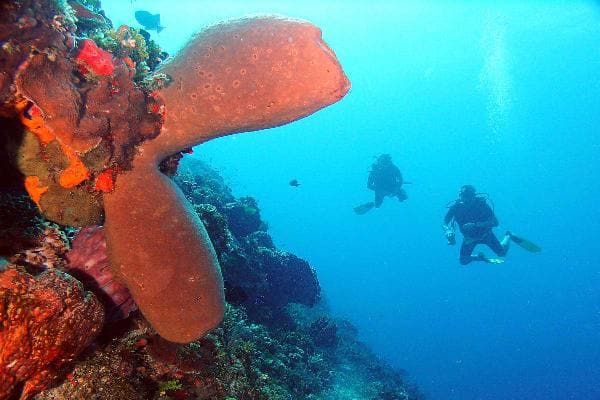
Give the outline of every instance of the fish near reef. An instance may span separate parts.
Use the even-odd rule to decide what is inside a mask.
[[[166,27],[160,26],[160,14],[151,14],[150,12],[143,10],[139,10],[134,13],[136,21],[142,25],[147,30],[156,30],[157,33],[159,33]]]
[[[323,42],[320,29],[307,22],[270,16],[242,19],[216,25],[201,32],[160,71],[173,77],[173,83],[160,92],[167,109],[165,122],[159,136],[140,145],[131,170],[119,175],[114,191],[103,195],[106,215],[105,231],[112,265],[129,288],[141,311],[161,336],[168,340],[183,343],[193,341],[218,325],[224,312],[224,298],[222,277],[216,255],[203,225],[179,189],[158,170],[158,164],[166,157],[192,146],[220,136],[275,127],[300,119],[340,100],[350,88],[350,84],[332,50]]]

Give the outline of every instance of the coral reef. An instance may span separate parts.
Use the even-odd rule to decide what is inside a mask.
[[[246,236],[254,232],[261,230],[266,230],[261,225],[260,213],[256,201],[251,197],[241,197],[238,202],[232,202],[225,205],[224,211],[229,223],[229,229],[237,236]]]
[[[315,272],[305,260],[276,248],[262,220],[258,203],[253,197],[235,198],[220,176],[197,159],[181,158],[196,144],[218,136],[276,126],[301,118],[342,98],[350,86],[331,50],[322,41],[319,29],[307,23],[278,18],[254,18],[218,25],[201,32],[170,64],[160,67],[165,56],[144,31],[122,26],[114,29],[96,0],[27,0],[0,2],[0,152],[0,292],[0,398],[71,399],[325,400],[335,398],[416,400],[421,396],[400,374],[379,361],[356,338],[355,328],[328,315]],[[223,314],[223,322],[202,338],[196,338],[217,324]],[[142,313],[134,309],[133,297],[140,303]]]
[[[282,306],[281,302],[269,303],[270,299],[264,299],[259,308],[253,308],[254,300],[226,306],[223,322],[216,329],[203,338],[183,346],[163,340],[139,314],[133,313],[125,327],[117,330],[105,328],[92,353],[81,359],[63,383],[38,395],[36,400],[89,399],[91,393],[102,399],[190,399],[221,400],[242,399],[255,400],[319,400],[342,399],[373,400],[390,399],[414,400],[422,398],[415,388],[406,384],[402,373],[391,369],[375,357],[357,338],[357,329],[345,321],[339,321],[330,316],[321,301],[311,306],[292,303]],[[256,285],[248,288],[249,295],[266,287],[278,287],[278,283],[269,281],[272,277],[263,273],[264,265],[247,261],[265,249],[257,243],[270,244],[269,249],[275,253],[286,254],[273,247],[267,232],[261,231],[245,236],[233,234],[228,228],[229,223],[237,223],[221,215],[219,229],[209,230],[213,243],[224,243],[219,260],[223,267],[226,288],[238,277],[228,272],[241,268],[246,270],[245,277]],[[176,180],[196,209],[212,207],[211,214],[217,213],[233,203],[241,206],[247,199],[235,199],[220,177],[198,160],[183,160],[182,173]]]
[[[51,269],[61,269],[64,265],[64,258],[69,248],[68,241],[65,232],[59,229],[57,225],[49,223],[39,223],[43,229],[43,234],[38,237],[36,243],[31,245],[31,247],[20,251],[9,257],[10,262],[34,272],[39,272]]]
[[[0,143],[8,155],[11,180],[2,187],[19,181],[45,217],[63,225],[80,227],[102,223],[104,218],[111,267],[126,284],[146,318],[150,320],[165,338],[184,343],[200,336],[219,322],[223,311],[222,281],[216,257],[203,225],[159,167],[172,174],[180,153],[197,144],[218,136],[278,126],[303,117],[341,99],[349,89],[349,83],[332,51],[323,43],[319,29],[305,22],[271,17],[259,17],[225,23],[203,31],[153,78],[148,74],[164,57],[143,32],[124,26],[114,30],[95,4],[31,0],[22,2],[3,2],[0,23],[3,39],[0,90],[0,128],[11,132]],[[149,268],[149,259],[163,268]]]
[[[308,263],[292,254],[277,250],[266,230],[268,226],[260,219],[260,210],[255,199],[249,197],[233,198],[230,190],[215,173],[198,159],[184,161],[184,167],[175,180],[181,187],[206,227],[220,263],[225,283],[226,300],[233,304],[244,307],[251,318],[264,323],[274,322],[278,316],[284,319],[284,307],[292,302],[311,306],[317,303],[320,298],[320,287],[315,273]]]
[[[332,347],[336,345],[338,340],[337,333],[337,327],[334,321],[324,315],[312,322],[309,328],[309,333],[315,345],[323,347]]]
[[[160,135],[139,145],[140,151],[133,161],[133,169],[120,174],[115,190],[103,196],[106,215],[106,233],[112,265],[128,286],[141,310],[163,337],[176,342],[188,342],[204,334],[218,323],[223,313],[222,279],[216,256],[203,226],[177,189],[158,169],[158,163],[168,156],[215,137],[276,126],[304,117],[340,99],[348,90],[349,84],[332,52],[323,42],[319,29],[305,22],[263,17],[235,21],[212,27],[199,34],[161,71],[172,76],[174,83],[159,92],[167,108],[167,117]],[[162,268],[148,268],[149,261],[160,264]]]
[[[81,352],[95,337],[100,330],[104,316],[102,307],[94,297],[84,292],[79,282],[68,275],[55,271],[46,271],[35,277],[14,267],[10,267],[0,275],[0,398],[8,398],[16,392],[20,393],[20,399],[27,399],[33,394],[45,388],[60,376],[65,365]]]
[[[1,148],[9,156],[3,162],[7,176],[0,180],[0,186],[14,186],[25,183],[25,188],[46,218],[67,226],[83,226],[103,222],[102,192],[107,186],[96,187],[94,183],[100,175],[106,180],[107,171],[116,172],[129,166],[134,146],[143,140],[159,135],[162,117],[159,112],[151,112],[150,107],[159,107],[150,94],[135,86],[132,80],[133,72],[123,59],[115,57],[97,46],[91,39],[79,39],[75,36],[77,19],[68,5],[62,2],[31,0],[20,2],[1,2],[0,7],[0,40],[3,44],[0,60],[0,127],[5,132],[11,132],[0,139]]]
[[[25,194],[12,190],[4,190],[0,195],[0,256],[9,256],[20,251],[34,246],[45,231],[41,225],[43,219],[39,214],[35,205]]]
[[[140,30],[124,25],[117,29],[99,30],[95,30],[90,33],[90,37],[102,47],[123,60],[128,66],[136,71],[133,80],[140,83],[145,88],[153,90],[157,89],[161,86],[154,87],[152,81],[159,79],[170,79],[164,75],[151,77],[147,74],[154,70],[168,55],[159,48],[150,38],[149,34],[143,30]]]
[[[351,398],[363,400],[398,399],[419,399],[418,391],[406,385],[401,373],[395,372],[375,358],[356,338],[356,329],[346,322],[333,319],[322,306],[316,276],[308,264],[293,255],[276,249],[267,231],[237,234],[229,229],[229,225],[248,225],[234,218],[254,218],[254,212],[224,216],[228,207],[240,208],[249,202],[248,198],[236,199],[220,177],[197,159],[183,160],[182,171],[175,179],[204,222],[217,251],[223,270],[227,295],[232,304],[227,306],[223,323],[206,337],[185,345],[179,345],[162,340],[139,313],[133,312],[128,318],[117,323],[105,324],[103,332],[90,351],[75,360],[74,369],[69,372],[57,365],[31,365],[30,376],[37,376],[47,370],[53,376],[66,378],[56,387],[36,395],[37,400],[88,399],[205,399],[209,400],[244,399],[328,400],[334,398]],[[101,231],[98,227],[85,228],[74,234],[39,221],[46,233],[31,247],[12,257],[18,264],[35,270],[58,269],[71,272],[74,266],[83,271],[97,268],[101,278],[106,271],[107,259]],[[285,293],[286,289],[292,293],[304,292],[309,295],[285,295],[283,300],[268,293]],[[82,278],[91,290],[97,290],[98,283]],[[302,276],[311,277],[303,290]],[[260,220],[256,225],[266,230],[266,224]],[[257,202],[252,199],[253,206],[260,212]],[[13,390],[23,390],[18,384]]]

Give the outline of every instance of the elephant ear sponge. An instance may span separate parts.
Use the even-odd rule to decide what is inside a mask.
[[[309,23],[275,17],[262,17],[239,20],[217,25],[198,34],[187,45],[162,71],[172,76],[174,82],[160,93],[167,108],[165,122],[159,136],[142,144],[133,162],[133,169],[118,176],[114,192],[104,194],[106,218],[105,229],[112,266],[127,285],[140,309],[161,336],[174,342],[187,342],[197,339],[219,323],[223,315],[224,301],[222,278],[215,253],[201,221],[174,184],[158,171],[158,163],[166,157],[189,147],[219,136],[274,127],[302,118],[341,99],[348,91],[350,84],[334,54],[322,40],[320,30]]]
[[[191,146],[216,137],[241,132],[253,131],[282,125],[309,115],[341,99],[350,88],[350,84],[332,50],[323,42],[320,29],[307,22],[275,17],[258,17],[238,20],[216,25],[196,35],[177,56],[160,71],[172,76],[173,83],[161,92],[167,106],[167,117],[162,134],[149,145],[156,149],[161,158]]]

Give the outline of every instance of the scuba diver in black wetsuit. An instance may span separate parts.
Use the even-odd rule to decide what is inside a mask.
[[[381,154],[373,164],[368,177],[367,187],[375,192],[374,207],[379,209],[385,196],[395,196],[401,202],[407,199],[407,195],[405,191],[402,187],[404,181],[401,173],[397,166],[393,163],[389,154]]]
[[[367,188],[375,192],[374,201],[365,203],[354,208],[354,211],[358,214],[363,214],[374,208],[379,208],[386,196],[397,197],[400,202],[405,201],[408,197],[402,186],[411,182],[404,182],[403,177],[399,169],[393,162],[389,154],[381,154],[372,165],[367,182]]]
[[[514,235],[507,231],[501,242],[491,230],[499,224],[494,212],[487,202],[485,197],[478,195],[472,185],[465,185],[460,188],[459,198],[451,204],[444,219],[443,226],[448,243],[453,246],[456,242],[454,228],[455,222],[459,227],[460,231],[463,235],[463,241],[460,251],[460,262],[462,266],[474,261],[483,261],[489,263],[502,263],[502,259],[485,257],[484,253],[472,254],[475,247],[479,244],[485,244],[490,248],[500,257],[506,256],[510,242]]]

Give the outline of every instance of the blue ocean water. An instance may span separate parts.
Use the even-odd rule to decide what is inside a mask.
[[[597,241],[600,236],[600,3],[591,1],[461,2],[437,1],[226,1],[102,0],[102,6],[114,23],[139,27],[133,16],[136,9],[159,13],[165,29],[152,37],[167,51],[174,54],[196,29],[218,21],[253,14],[275,13],[309,20],[322,28],[324,38],[335,51],[351,81],[352,91],[339,103],[285,127],[217,139],[196,148],[194,154],[218,169],[237,195],[255,196],[277,245],[309,261],[316,270],[332,312],[358,325],[362,339],[391,364],[402,369],[433,400],[552,399],[600,399],[600,266]],[[498,235],[509,229],[541,244],[543,253],[530,254],[513,245],[503,265],[472,264],[464,268],[458,264],[458,247],[447,246],[440,226],[448,202],[456,198],[459,187],[467,182],[491,196],[500,224]],[[388,197],[381,208],[358,217],[351,208],[372,198],[365,179],[375,156],[389,152],[411,185],[406,187],[410,199],[403,203]],[[295,177],[302,185],[296,189],[287,184]]]

